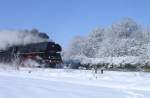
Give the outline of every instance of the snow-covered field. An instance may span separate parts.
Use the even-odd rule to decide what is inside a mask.
[[[95,75],[92,71],[84,70],[80,70],[58,69],[21,69],[20,71],[10,70],[2,70],[1,68],[0,73],[0,98],[150,98],[150,74],[148,73],[140,72],[122,72],[108,71],[104,71],[104,74],[97,74]]]

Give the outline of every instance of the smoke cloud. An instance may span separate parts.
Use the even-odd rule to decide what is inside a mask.
[[[25,45],[31,43],[45,42],[50,41],[49,37],[46,33],[40,32],[36,29],[31,29],[33,30],[6,30],[0,31],[0,50],[6,49],[8,47],[15,45]]]

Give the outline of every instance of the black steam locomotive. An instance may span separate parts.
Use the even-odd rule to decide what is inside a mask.
[[[18,45],[10,47],[5,50],[0,50],[0,62],[6,63],[10,63],[16,60],[17,60],[19,65],[25,66],[23,62],[27,60],[27,59],[31,59],[43,65],[44,63],[44,67],[54,67],[52,68],[56,67],[57,64],[61,64],[62,63],[62,59],[60,53],[62,50],[61,46],[60,45],[53,42],[41,42],[39,43],[35,43],[24,45]]]

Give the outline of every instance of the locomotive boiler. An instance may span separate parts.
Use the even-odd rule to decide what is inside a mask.
[[[23,45],[17,45],[9,47],[8,48],[4,50],[0,50],[0,62],[5,63],[11,63],[16,60],[17,60],[19,65],[24,66],[24,61],[27,61],[25,60],[30,59],[36,61],[40,65],[44,65],[44,67],[53,67],[53,68],[57,66],[55,65],[62,64],[62,62],[61,53],[62,49],[60,45],[54,42],[40,42],[38,43],[34,43]],[[42,66],[37,66],[40,67]]]

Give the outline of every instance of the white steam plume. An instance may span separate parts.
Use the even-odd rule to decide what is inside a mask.
[[[35,43],[49,41],[49,38],[46,33],[42,33],[35,29],[31,30],[30,31],[28,30],[6,30],[0,31],[0,50],[6,49],[8,47],[15,45],[23,45],[31,43]]]

